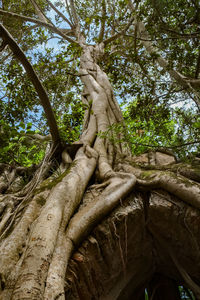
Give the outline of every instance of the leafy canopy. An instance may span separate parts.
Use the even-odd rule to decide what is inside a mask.
[[[199,13],[200,9],[198,1],[180,0],[176,1],[150,0],[133,2],[136,11],[131,11],[128,0],[90,1],[76,0],[75,4],[82,32],[84,32],[87,42],[92,44],[107,40],[124,29],[132,16],[137,16],[137,20],[141,20],[149,34],[148,38],[156,48],[157,52],[149,54],[145,49],[143,41],[137,34],[137,28],[135,20],[127,31],[117,38],[106,45],[105,54],[100,63],[101,67],[107,74],[113,86],[115,94],[123,110],[128,132],[127,137],[132,146],[133,154],[138,154],[151,148],[168,147],[173,149],[180,157],[184,157],[188,152],[199,152],[199,146],[197,142],[199,138],[200,121],[197,108],[194,99],[199,96],[199,88],[185,88],[171,78],[166,70],[157,65],[157,59],[160,55],[168,61],[168,70],[173,69],[177,70],[186,78],[198,79],[200,68],[199,28],[200,18]],[[79,60],[81,52],[77,45],[67,42],[60,36],[46,27],[16,18],[6,17],[0,14],[1,21],[17,41],[32,64],[47,91],[54,111],[61,136],[66,143],[70,143],[78,139],[81,132],[81,126],[85,107],[81,103],[81,84],[78,74]],[[37,163],[43,158],[45,143],[38,142],[31,138],[36,132],[42,135],[49,134],[46,117],[42,110],[38,96],[30,80],[21,65],[13,55],[7,46],[1,53],[0,81],[0,141],[1,145],[0,162],[27,165]],[[13,0],[2,1],[2,9],[11,12],[38,19],[38,14],[31,1],[25,0],[17,2]],[[70,26],[52,10],[47,0],[37,0],[36,3],[49,23],[66,31]],[[69,18],[69,12],[65,9],[65,1],[57,1],[55,6]],[[118,125],[115,130],[121,130]]]

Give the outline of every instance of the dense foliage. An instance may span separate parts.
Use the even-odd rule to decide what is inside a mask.
[[[127,128],[127,139],[132,148],[133,154],[138,154],[152,148],[164,148],[171,149],[181,158],[185,158],[190,153],[199,153],[199,137],[200,121],[194,97],[199,97],[199,88],[185,88],[171,78],[167,72],[156,63],[156,59],[161,54],[168,62],[168,68],[174,68],[187,78],[199,79],[200,63],[199,40],[199,13],[200,9],[198,1],[181,0],[177,1],[160,1],[149,0],[135,2],[137,17],[144,23],[150,39],[158,51],[152,55],[146,51],[141,39],[137,35],[137,28],[132,25],[122,38],[116,40],[106,48],[106,53],[100,65],[108,75],[123,111]],[[77,71],[79,63],[80,49],[75,45],[66,43],[59,36],[43,26],[18,19],[1,16],[1,20],[15,38],[34,66],[47,91],[54,110],[62,139],[69,144],[78,139],[81,131],[82,118],[85,107],[81,103],[81,88],[80,79]],[[1,146],[0,161],[20,165],[30,165],[39,162],[43,156],[45,145],[36,141],[30,136],[37,132],[44,136],[50,132],[37,94],[32,84],[21,65],[12,54],[7,46],[1,51],[0,116]],[[111,34],[120,32],[127,25],[127,19],[134,13],[127,9],[129,1],[109,1],[105,7],[100,1],[82,1],[77,1],[78,13],[82,17],[81,22],[88,42],[93,43],[101,39],[97,34],[104,18],[105,35],[108,39]],[[2,8],[7,11],[13,12],[38,19],[37,13],[31,1],[24,0],[19,3],[8,1],[2,1]],[[37,4],[44,13],[49,22],[66,30],[67,24],[53,12],[47,1],[37,0]],[[62,1],[57,1],[56,5],[64,13]],[[102,6],[105,11],[102,15]]]
[[[139,231],[134,224],[129,227],[137,229],[137,236],[142,237],[142,244],[133,241],[129,248],[138,248],[137,261],[139,256],[148,256],[152,277],[142,274],[144,267],[139,266],[141,278],[130,293],[137,293],[139,285],[145,298],[157,298],[160,288],[155,279],[164,259],[172,264],[182,277],[174,283],[174,291],[169,291],[171,295],[180,294],[177,299],[193,299],[192,290],[199,300],[200,291],[195,281],[177,261],[171,247],[175,249],[174,240],[183,251],[183,257],[197,259],[196,248],[198,233],[193,234],[191,226],[198,228],[193,218],[198,223],[195,210],[199,210],[199,169],[200,93],[199,3],[195,0],[180,0],[176,1],[136,0],[24,0],[20,1],[2,0],[0,4],[0,141],[1,201],[0,240],[6,240],[0,245],[3,250],[1,265],[0,289],[7,300],[8,293],[12,299],[32,298],[57,299],[67,294],[71,287],[66,285],[65,273],[72,253],[93,229],[99,223],[120,203],[122,211],[128,204],[124,202],[133,190],[134,204],[130,210],[137,212],[143,222],[137,221]],[[114,232],[109,235],[118,239],[123,278],[128,263],[128,214],[124,214],[124,247],[113,218]],[[118,298],[123,300],[123,294],[133,279],[127,281]],[[129,145],[133,155],[149,152],[135,160],[126,145]],[[179,278],[170,271],[168,279]],[[154,218],[158,225],[154,233]],[[185,231],[192,236],[192,244]],[[120,226],[123,222],[116,213]],[[164,231],[160,224],[166,224]],[[171,235],[168,244],[168,230]],[[170,222],[175,218],[175,226]],[[109,250],[108,261],[112,255]],[[188,162],[180,163],[179,159]]]

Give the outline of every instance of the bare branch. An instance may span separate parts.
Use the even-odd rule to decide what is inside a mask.
[[[135,18],[133,17],[131,17],[128,23],[124,29],[118,33],[114,35],[103,41],[104,45],[106,45],[115,40],[125,33],[131,25],[133,22]]]
[[[74,27],[73,21],[73,18],[70,11],[69,5],[67,0],[65,0],[67,13],[68,13],[71,24],[73,24]]]
[[[70,7],[73,19],[76,26],[76,27],[79,26],[79,21],[78,17],[74,3],[74,0],[69,0],[70,4]]]
[[[30,0],[33,5],[38,16],[40,20],[46,23],[48,23],[48,20],[47,19],[40,8],[34,0]]]
[[[165,148],[166,149],[171,149],[180,148],[190,145],[200,144],[200,140],[196,140],[198,141],[189,142],[178,145],[165,146],[164,148]],[[162,147],[158,145],[145,144],[137,142],[132,142],[132,144],[151,148],[156,148],[158,151],[161,147],[162,148],[164,147]]]
[[[45,136],[35,133],[37,134],[27,134],[25,135],[29,138],[35,139],[42,142],[49,141],[53,140],[52,139],[51,134]]]
[[[21,62],[30,78],[37,92],[44,110],[46,115],[47,120],[49,125],[52,138],[55,144],[60,144],[60,138],[55,118],[49,99],[47,93],[37,75],[35,71],[22,50],[7,30],[1,23],[0,25],[0,35],[4,41],[8,44],[10,48],[13,52],[17,58]]]
[[[103,40],[105,29],[106,12],[106,5],[105,0],[102,0],[102,10],[101,23],[101,27],[99,35],[99,42],[102,42]]]
[[[71,22],[63,15],[65,14],[63,14],[52,4],[50,0],[46,0],[46,1],[58,15],[62,18],[63,18],[63,20],[67,22],[70,26],[72,29],[73,27],[73,26]]]
[[[72,39],[61,31],[63,30],[56,27],[51,24],[41,21],[37,19],[33,18],[18,14],[11,12],[10,12],[0,9],[0,15],[6,16],[8,17],[22,20],[37,24],[41,26],[43,26],[49,29],[53,32],[59,35],[69,42],[72,43],[79,44],[74,40]],[[69,33],[71,33],[72,32],[70,28]]]

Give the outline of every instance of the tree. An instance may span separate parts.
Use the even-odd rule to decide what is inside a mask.
[[[198,94],[199,90],[199,58],[194,78],[190,79],[191,73],[180,66],[181,55],[168,62],[158,54],[151,44],[149,36],[155,33],[147,19],[153,14],[158,20],[156,29],[167,22],[166,6],[178,16],[178,6],[174,3],[164,4],[159,12],[155,2],[136,2],[135,6],[130,1],[68,1],[55,5],[49,1],[31,1],[22,1],[18,7],[14,1],[2,2],[0,33],[2,41],[1,49],[5,51],[4,58],[8,56],[9,62],[1,71],[5,80],[2,86],[6,91],[2,107],[7,114],[1,124],[5,163],[0,164],[1,176],[0,188],[1,194],[0,250],[1,280],[1,299],[145,299],[145,289],[151,299],[181,299],[179,285],[192,298],[190,291],[200,300],[199,275],[199,224],[200,192],[199,157],[189,162],[177,162],[173,154],[154,150],[136,157],[132,156],[129,136],[132,124],[127,128],[120,107],[115,98],[111,83],[116,87],[119,83],[119,96],[136,94],[137,99],[132,101],[125,115],[126,120],[133,119],[133,108],[142,107],[141,114],[152,98],[159,115],[170,121],[169,102],[162,102],[161,93],[165,88],[174,93],[180,93],[180,85],[186,98],[189,94],[194,101],[190,104],[195,113],[190,112],[190,116],[194,116],[194,127],[186,142],[194,148],[197,142],[199,125],[196,112],[199,108]],[[31,149],[31,144],[37,147],[32,151],[44,153],[41,163],[21,166],[12,149],[15,135],[20,135],[22,149]],[[61,39],[60,43],[61,51],[55,56],[49,49],[44,53],[34,53],[28,58],[30,49],[34,50],[41,41],[47,40],[47,32],[40,29],[45,28]],[[49,129],[44,125],[43,116],[39,113],[39,123],[44,132],[33,131],[22,119],[30,120],[29,108],[34,111],[38,106],[38,97],[42,105]],[[161,76],[154,69],[156,60],[168,72],[175,82],[166,87],[166,75],[163,75],[165,83],[155,87],[155,79]],[[73,90],[75,82],[80,87],[79,78],[83,87],[81,96],[84,113],[83,124],[79,124],[82,112],[76,102],[78,97]],[[16,117],[10,105],[14,83],[17,91],[15,101],[18,105]],[[141,40],[150,55],[145,63],[141,63],[141,53],[145,58],[144,48],[138,48],[136,40]],[[51,8],[55,12],[59,28],[50,19],[48,13]],[[189,11],[183,31],[191,29],[191,13]],[[78,140],[70,144],[66,139],[78,138],[74,127],[82,130]],[[129,72],[136,63],[141,71],[136,67],[137,78],[131,77]],[[171,32],[171,27],[176,25],[178,19],[171,18],[167,30]],[[173,61],[187,75],[182,75],[171,66]],[[75,109],[70,108],[68,115],[63,112],[64,106],[73,103]],[[175,137],[171,144],[180,147],[183,140]],[[159,45],[163,50],[165,32],[157,34],[162,37]],[[46,63],[56,76],[52,79],[46,70]],[[11,128],[11,147],[5,132]],[[20,90],[25,85],[26,93],[22,102]],[[195,55],[187,47],[182,55]],[[70,76],[62,86],[63,74]],[[35,68],[43,78],[46,88],[36,73]],[[70,110],[76,124],[69,121]],[[199,9],[195,1],[191,12]],[[146,92],[141,90],[146,79]],[[39,57],[38,64],[33,67],[34,60]],[[188,114],[182,113],[181,117],[184,121]],[[69,62],[62,58],[65,54],[69,57]],[[29,78],[23,79],[25,69]],[[66,7],[67,15],[62,12],[62,7]],[[7,159],[8,153],[12,153],[13,158]],[[24,67],[20,69],[15,59]],[[15,118],[21,123],[14,125]],[[64,41],[69,44],[62,49]],[[46,92],[49,86],[51,97]],[[68,71],[62,71],[63,64]],[[145,30],[144,21],[149,25]],[[172,53],[175,46],[171,43]],[[18,75],[21,80],[16,83]]]

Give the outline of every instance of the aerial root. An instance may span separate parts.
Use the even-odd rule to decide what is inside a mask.
[[[197,299],[200,299],[200,287],[195,283],[187,272],[177,259],[177,258],[172,249],[165,240],[156,233],[156,231],[151,228],[150,230],[153,235],[163,248],[163,249],[167,250],[168,253],[177,269],[182,277],[184,281],[192,291],[195,295]]]
[[[114,233],[117,238],[117,241],[119,249],[120,256],[122,265],[123,272],[124,274],[124,278],[126,275],[126,265],[123,252],[122,248],[120,235],[118,234],[117,233],[116,225],[115,224],[113,220],[112,223],[114,229]]]
[[[104,189],[100,195],[94,198],[90,202],[85,204],[84,206],[80,206],[78,211],[71,219],[67,227],[67,230],[62,240],[62,245],[60,245],[60,249],[62,248],[55,257],[54,266],[55,264],[54,273],[54,278],[51,279],[51,288],[45,296],[47,300],[53,299],[58,294],[63,292],[64,286],[64,280],[66,269],[74,247],[77,247],[86,236],[88,236],[91,231],[98,223],[104,217],[119,203],[120,199],[124,198],[132,189],[136,183],[136,179],[134,175],[123,173],[116,173],[115,176],[110,178]],[[122,246],[119,244],[119,248]],[[122,255],[122,248],[121,250],[120,250]],[[123,264],[125,265],[124,259]]]

